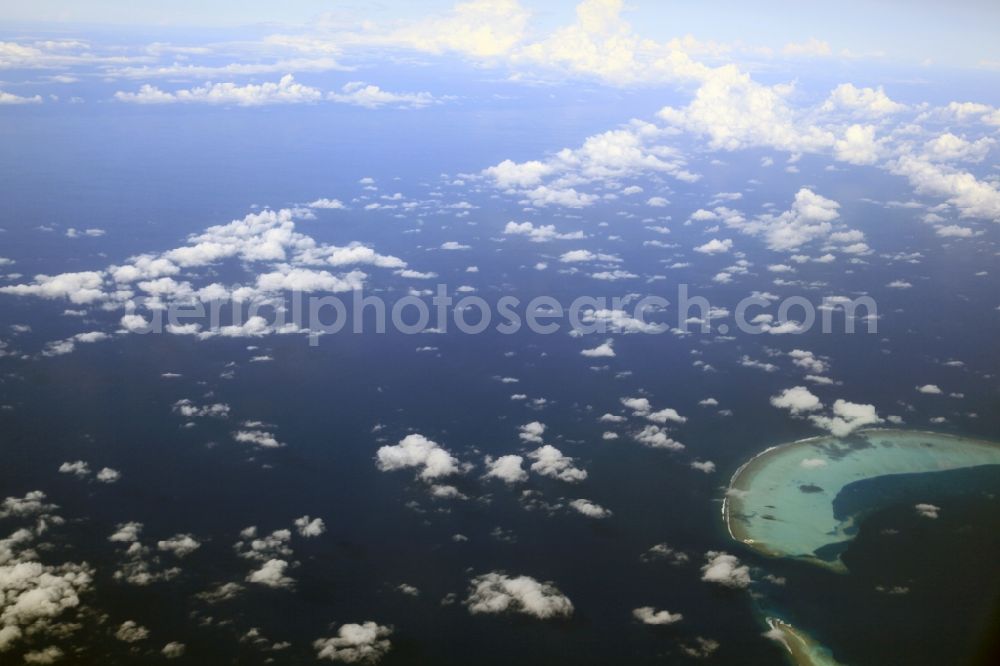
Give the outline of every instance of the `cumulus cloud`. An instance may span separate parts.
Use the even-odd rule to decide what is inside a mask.
[[[383,90],[379,86],[358,82],[349,82],[343,86],[340,93],[332,92],[328,94],[326,98],[332,101],[359,106],[370,109],[376,109],[385,106],[390,106],[402,108],[421,108],[440,102],[434,96],[427,92],[409,93],[395,93]]]
[[[61,464],[58,470],[60,473],[71,474],[79,478],[87,478],[91,473],[88,463],[81,461],[76,461],[74,462],[65,462]]]
[[[273,588],[292,588],[296,582],[285,574],[289,564],[287,561],[276,559],[272,559],[263,563],[261,567],[247,575],[245,581]]]
[[[787,353],[795,365],[807,371],[817,375],[825,373],[829,368],[826,361],[817,357],[813,352],[807,350],[795,349]]]
[[[839,399],[834,402],[831,416],[821,415],[811,415],[810,420],[816,425],[827,430],[836,437],[846,437],[856,430],[865,426],[881,423],[882,419],[877,415],[875,407],[869,404],[858,404]]]
[[[140,104],[158,104],[191,103],[246,106],[253,106],[317,102],[323,99],[322,91],[302,84],[296,83],[292,74],[285,74],[277,83],[269,82],[258,84],[249,83],[241,86],[232,82],[212,84],[186,89],[180,89],[173,92],[166,92],[155,86],[148,84],[143,85],[137,92],[117,91],[114,96],[117,101]]]
[[[188,237],[187,244],[158,254],[137,255],[120,265],[109,266],[106,270],[65,273],[56,276],[36,275],[32,282],[0,287],[0,293],[54,299],[65,299],[78,304],[101,303],[105,309],[125,308],[119,332],[148,332],[152,318],[139,313],[141,307],[157,313],[173,303],[185,307],[216,301],[276,305],[286,290],[341,292],[363,288],[367,275],[358,269],[336,274],[323,268],[341,270],[360,265],[401,270],[408,266],[399,258],[378,253],[371,247],[355,242],[342,246],[326,244],[296,230],[295,218],[304,208],[257,211],[227,224],[215,225]],[[166,327],[167,333],[194,334],[200,339],[214,337],[251,337],[300,331],[295,325],[273,326],[262,316],[256,315],[210,331],[202,331],[197,323]],[[255,274],[255,284],[231,288],[216,282],[196,286],[192,280],[208,281],[209,271],[200,274],[192,270],[237,260]],[[52,344],[45,351],[49,354],[69,353],[77,342],[94,342],[102,332],[90,332]],[[179,279],[179,272],[185,269],[187,279]]]
[[[134,643],[146,640],[149,636],[149,630],[131,619],[123,623],[116,631],[115,635],[118,640],[128,643]]]
[[[632,612],[633,617],[644,624],[653,625],[664,625],[673,624],[682,620],[684,615],[677,613],[671,613],[665,610],[658,611],[654,608],[650,606],[635,608]]]
[[[541,619],[564,618],[572,615],[574,608],[572,602],[551,583],[539,581],[531,577],[522,575],[513,577],[501,572],[491,572],[471,579],[470,591],[465,603],[471,613],[480,614],[520,613]]]
[[[95,477],[98,482],[109,484],[115,483],[121,479],[121,473],[117,470],[105,467],[98,471]]]
[[[520,426],[520,430],[519,437],[522,441],[541,444],[543,441],[543,436],[546,429],[546,425],[538,421],[534,421]]]
[[[560,450],[550,445],[545,445],[527,454],[534,462],[531,466],[531,470],[541,475],[568,482],[578,482],[586,479],[588,475],[586,471],[575,467],[574,459],[568,456],[563,455]]]
[[[0,106],[5,105],[14,105],[39,104],[43,101],[41,95],[25,96],[21,96],[0,90]]]
[[[94,571],[86,564],[67,563],[57,564],[40,562],[34,541],[41,534],[64,521],[52,512],[59,508],[47,502],[44,492],[32,491],[21,497],[6,497],[0,505],[0,518],[31,522],[32,526],[19,528],[5,538],[0,538],[0,654],[19,648],[22,643],[35,643],[51,638],[64,638],[69,634],[80,629],[79,619],[83,610],[83,597],[92,591]],[[46,648],[25,653],[37,659],[34,663],[48,663],[45,659],[56,656],[56,652]]]
[[[919,503],[914,506],[916,511],[919,516],[932,519],[936,519],[939,517],[941,509],[937,506],[926,503]]]
[[[685,445],[671,438],[665,429],[656,425],[648,425],[641,430],[633,434],[633,439],[647,447],[677,451],[685,449]]]
[[[224,403],[213,403],[202,405],[197,405],[192,400],[184,398],[177,401],[173,404],[172,409],[175,412],[186,418],[204,417],[227,418],[231,409],[229,405]]]
[[[161,650],[161,654],[168,659],[174,659],[183,657],[186,651],[186,647],[185,644],[178,642],[169,642]]]
[[[592,325],[600,333],[610,332],[627,334],[632,333],[640,333],[657,334],[668,330],[668,325],[649,322],[638,316],[633,316],[621,309],[603,309],[587,310],[582,313],[580,318],[581,324]]]
[[[777,215],[768,213],[749,221],[738,215],[727,215],[724,221],[728,225],[750,235],[762,237],[769,249],[777,251],[795,251],[809,243],[827,238],[835,229],[833,224],[840,216],[838,203],[820,195],[807,188],[801,188],[795,195],[791,208]]]
[[[733,243],[731,239],[727,239],[721,240],[712,238],[713,239],[700,246],[695,247],[694,251],[705,254],[716,254],[727,253],[732,249]]]
[[[642,416],[648,420],[659,424],[663,424],[670,422],[681,424],[686,423],[687,418],[681,415],[674,408],[666,408],[653,412],[643,412]]]
[[[519,235],[528,237],[532,242],[545,242],[553,240],[573,240],[585,238],[583,232],[579,231],[562,233],[557,231],[555,225],[535,225],[531,222],[527,222],[517,223],[512,221],[507,223],[504,229],[504,235]]]
[[[752,581],[750,575],[749,567],[741,564],[737,557],[721,551],[709,551],[706,555],[706,563],[701,567],[703,581],[713,583],[732,588],[747,588]]]
[[[307,538],[318,537],[326,532],[326,526],[324,521],[320,518],[311,519],[307,514],[295,520],[294,523],[299,535]]]
[[[191,534],[179,534],[169,539],[158,541],[157,546],[158,550],[165,552],[169,552],[180,558],[186,557],[200,548],[201,544]]]
[[[241,443],[251,444],[258,447],[265,448],[280,448],[284,446],[283,442],[278,441],[273,433],[263,430],[254,428],[237,430],[232,434],[234,441]]]
[[[656,141],[665,135],[663,130],[649,123],[634,121],[628,126],[588,137],[579,148],[561,150],[544,161],[530,160],[519,164],[507,159],[482,171],[482,176],[502,190],[523,195],[527,203],[536,206],[555,205],[574,208],[590,206],[600,199],[595,195],[578,191],[580,187],[628,178],[647,173],[657,173],[669,175],[681,181],[692,182],[699,178],[687,170],[685,160],[675,148]]]
[[[782,391],[779,395],[773,396],[770,399],[771,405],[778,408],[789,410],[793,415],[797,415],[816,410],[822,409],[823,405],[817,396],[813,395],[806,387],[797,386]]]
[[[57,299],[64,298],[75,304],[88,304],[105,298],[106,294],[102,290],[104,274],[96,271],[83,271],[50,276],[42,274],[34,276],[34,282],[29,284],[11,285],[0,287],[0,293],[23,296],[27,295],[40,297],[46,299]]]
[[[569,502],[570,507],[579,513],[590,518],[601,519],[609,517],[613,515],[611,511],[589,500],[583,499],[576,499]]]
[[[825,102],[821,105],[820,110],[825,112],[844,111],[857,115],[878,117],[901,112],[907,109],[906,105],[898,103],[890,99],[881,86],[877,88],[857,87],[850,83],[844,83],[834,88]]]
[[[485,461],[487,471],[484,477],[498,479],[508,484],[520,483],[526,481],[528,477],[527,473],[522,467],[523,457],[518,455],[505,455],[495,459],[488,456]]]
[[[616,356],[613,346],[613,340],[609,339],[603,343],[593,348],[585,349],[580,351],[580,354],[586,357],[593,358],[610,358]]]
[[[335,637],[317,639],[313,644],[318,659],[351,663],[377,663],[391,648],[391,643],[388,637],[394,632],[390,627],[368,621],[361,624],[350,623],[340,626]]]
[[[396,445],[379,447],[376,456],[376,465],[380,471],[391,471],[410,468],[419,469],[418,477],[426,481],[445,477],[460,473],[461,468],[457,459],[435,442],[419,434],[409,434]]]

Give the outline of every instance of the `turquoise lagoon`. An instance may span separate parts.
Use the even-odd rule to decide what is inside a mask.
[[[862,509],[848,515],[839,515],[838,498],[847,486],[883,477],[934,473],[1000,464],[1000,444],[931,432],[881,429],[862,430],[845,439],[828,436],[816,437],[770,448],[751,459],[734,474],[723,507],[723,516],[732,537],[767,555],[804,559],[840,572],[847,570],[838,556],[853,537]],[[879,506],[868,506],[863,510],[874,510]]]

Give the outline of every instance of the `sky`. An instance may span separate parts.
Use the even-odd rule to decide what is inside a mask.
[[[736,42],[775,49],[812,39],[828,43],[834,51],[919,63],[966,67],[1000,68],[1000,48],[992,44],[1000,22],[1000,7],[985,0],[964,0],[946,3],[921,0],[904,4],[884,0],[832,2],[778,0],[750,3],[725,0],[718,2],[631,0],[625,5],[628,19],[642,26],[646,36],[663,40],[688,34],[705,41]],[[230,27],[263,24],[308,25],[318,20],[365,21],[404,21],[422,18],[448,10],[452,4],[446,0],[431,0],[419,3],[386,1],[374,3],[308,0],[292,0],[278,3],[255,0],[236,2],[181,0],[169,3],[98,0],[85,5],[69,0],[41,0],[31,3],[6,3],[0,10],[0,19],[8,24],[89,23],[127,26],[171,26]],[[572,0],[541,0],[523,3],[533,16],[533,23],[541,29],[564,22],[573,15],[575,4]]]

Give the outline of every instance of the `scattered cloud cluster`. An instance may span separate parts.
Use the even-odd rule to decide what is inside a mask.
[[[465,603],[471,614],[482,614],[520,613],[541,619],[562,618],[571,616],[574,610],[572,602],[551,583],[541,582],[529,576],[510,576],[501,572],[491,572],[473,578],[470,584],[470,590]]]

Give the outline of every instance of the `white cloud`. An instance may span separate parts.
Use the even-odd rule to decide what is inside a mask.
[[[717,254],[729,252],[733,248],[733,243],[731,239],[725,239],[721,240],[713,238],[713,239],[700,246],[695,247],[694,251],[705,254]]]
[[[574,610],[572,602],[551,583],[541,582],[529,576],[520,576],[512,577],[500,572],[492,572],[472,578],[470,591],[465,603],[471,614],[496,614],[512,612],[528,615],[541,619],[570,617]]]
[[[570,507],[581,514],[590,518],[601,519],[609,517],[613,515],[611,511],[589,500],[583,499],[576,499],[569,502]]]
[[[817,375],[825,373],[829,368],[828,364],[823,360],[815,356],[811,351],[796,349],[788,352],[788,356],[793,359],[793,363],[797,366]]]
[[[931,504],[923,503],[919,503],[914,506],[917,514],[923,517],[933,519],[937,519],[940,514],[941,508]]]
[[[285,447],[283,443],[277,440],[274,434],[268,431],[256,429],[242,429],[233,433],[233,438],[236,442],[252,444],[259,447],[266,448],[278,448]]]
[[[560,450],[550,445],[545,445],[527,454],[534,462],[531,466],[531,470],[541,475],[568,482],[578,482],[586,479],[588,475],[586,471],[575,467],[573,458],[563,455]]]
[[[716,469],[716,466],[714,462],[710,461],[694,461],[690,464],[692,468],[703,472],[707,474],[715,473]]]
[[[874,164],[879,158],[882,150],[880,141],[875,139],[875,126],[854,124],[845,129],[843,136],[834,143],[834,154],[836,159],[857,165],[865,165]]]
[[[25,284],[0,287],[0,293],[37,296],[46,299],[65,298],[76,304],[87,304],[103,299],[106,295],[101,289],[103,282],[103,273],[94,271],[83,271],[85,272],[66,273],[54,276],[42,275],[35,275],[33,284]]]
[[[661,333],[668,329],[667,325],[644,321],[641,317],[634,317],[625,311],[618,309],[585,310],[580,317],[581,323],[589,325],[593,324],[598,332],[609,331],[615,333]]]
[[[1000,222],[1000,191],[994,183],[977,179],[973,174],[938,163],[932,163],[928,158],[905,154],[889,164],[889,170],[893,173],[906,177],[918,193],[943,197],[958,209],[961,216],[982,218]]]
[[[684,160],[676,148],[655,142],[665,134],[653,124],[634,121],[628,126],[588,137],[579,148],[561,150],[544,161],[533,160],[518,164],[508,160],[483,170],[482,175],[502,189],[523,194],[533,205],[542,206],[551,204],[572,207],[589,206],[598,200],[598,196],[579,192],[576,188],[594,183],[606,184],[648,173],[662,173],[686,182],[696,181],[698,177],[686,170]]]
[[[318,537],[326,532],[326,525],[322,518],[311,519],[307,514],[295,520],[294,524],[300,536],[308,538]]]
[[[83,461],[77,461],[73,462],[65,462],[61,464],[58,470],[60,473],[71,474],[79,478],[83,478],[87,477],[92,473],[87,462]]]
[[[682,620],[684,615],[677,613],[671,613],[665,610],[658,611],[654,608],[650,606],[644,606],[633,610],[632,613],[634,618],[645,624],[652,625],[664,625],[673,624]]]
[[[588,349],[581,350],[580,354],[586,357],[595,358],[606,358],[615,357],[616,354],[613,348],[613,340],[609,339],[596,347]]]
[[[546,425],[538,421],[534,421],[520,426],[519,438],[523,441],[528,442],[541,444],[543,441],[543,435],[546,429]]]
[[[385,106],[390,106],[402,108],[422,108],[439,102],[434,96],[427,92],[409,93],[395,93],[383,90],[379,86],[357,82],[350,82],[344,85],[340,93],[328,93],[326,98],[332,101],[359,106],[370,109],[375,109]]]
[[[829,131],[802,121],[786,100],[794,88],[786,85],[766,86],[758,83],[731,64],[709,71],[690,104],[684,109],[665,107],[657,115],[667,123],[694,133],[709,136],[709,146],[714,149],[734,150],[753,147],[768,147],[795,153],[820,151],[832,147],[834,135]]]
[[[741,564],[738,558],[725,552],[709,551],[706,555],[706,563],[701,567],[702,575],[701,580],[733,588],[747,588],[751,582],[749,567]]]
[[[169,539],[158,541],[157,546],[158,550],[165,552],[169,552],[179,557],[183,558],[199,549],[201,545],[191,534],[179,534]]]
[[[802,188],[796,194],[791,208],[777,215],[771,214],[761,215],[751,221],[744,220],[742,216],[732,215],[726,218],[726,224],[748,234],[763,236],[768,249],[779,251],[793,251],[810,242],[826,238],[834,231],[833,222],[839,218],[839,204],[806,188]]]
[[[119,641],[130,643],[139,642],[145,640],[149,637],[149,630],[131,619],[122,623],[116,631],[115,636]]]
[[[35,650],[24,653],[23,659],[26,664],[53,664],[62,660],[65,654],[59,647],[53,645],[39,650]]]
[[[828,98],[820,108],[821,111],[830,112],[843,110],[858,115],[878,117],[901,112],[907,109],[906,105],[898,103],[890,99],[881,86],[877,88],[859,88],[850,83],[839,85],[832,90]]]
[[[472,0],[456,4],[449,13],[426,18],[389,29],[377,28],[361,33],[342,33],[335,36],[339,43],[404,48],[435,54],[454,52],[478,58],[490,59],[507,54],[521,42],[526,30],[529,13],[515,0]]]
[[[46,503],[45,494],[39,491],[31,491],[22,498],[8,497],[0,505],[0,518],[37,519],[35,527],[18,529],[6,538],[0,539],[0,654],[16,649],[24,642],[36,644],[49,638],[66,640],[67,636],[81,626],[75,622],[78,612],[84,612],[81,597],[92,591],[94,571],[85,564],[43,564],[37,560],[37,552],[32,546],[36,537],[51,527],[61,525],[63,519],[50,513],[58,507]],[[35,663],[49,663],[44,660],[56,653],[48,649],[26,652],[38,658]]]
[[[306,204],[309,208],[320,209],[344,209],[345,207],[343,203],[338,199],[324,198],[320,198]]]
[[[792,388],[783,390],[780,394],[770,398],[771,405],[778,408],[787,409],[794,415],[798,415],[807,412],[822,409],[823,405],[817,396],[813,395],[806,387],[797,386]]]
[[[950,132],[946,132],[927,142],[924,146],[924,154],[928,160],[945,162],[957,161],[981,162],[988,154],[997,141],[990,137],[983,137],[974,141],[969,141]]]
[[[384,446],[378,449],[376,459],[377,468],[382,471],[391,471],[410,468],[419,468],[419,478],[427,481],[445,477],[460,473],[461,469],[457,459],[435,442],[419,434],[409,434],[395,446]]]
[[[971,228],[957,225],[946,225],[936,227],[935,232],[938,236],[945,238],[970,238],[979,234]]]
[[[650,412],[652,408],[648,398],[640,397],[628,397],[620,399],[620,401],[623,406],[633,411],[633,416],[643,416]]]
[[[686,422],[687,418],[680,415],[674,408],[665,408],[654,412],[646,413],[642,415],[647,419],[655,423],[664,424],[668,422],[672,422],[682,424]]]
[[[924,394],[939,395],[944,392],[936,385],[932,384],[925,384],[916,388],[917,391]]]
[[[175,412],[186,418],[204,417],[227,418],[230,412],[230,405],[223,403],[212,403],[199,406],[189,399],[185,398],[177,401],[173,404],[172,409]]]
[[[128,522],[117,525],[115,533],[108,537],[109,541],[123,543],[133,543],[138,541],[144,524],[137,522]]]
[[[149,84],[142,85],[138,92],[117,91],[114,98],[126,103],[148,104],[196,103],[247,106],[257,106],[277,104],[288,104],[317,102],[323,99],[323,91],[295,82],[293,74],[286,74],[276,83],[248,84],[241,86],[231,82],[210,84],[203,86],[167,92]]]
[[[114,483],[121,479],[121,473],[117,470],[105,467],[98,471],[95,477],[98,482],[109,484]]]
[[[650,425],[645,427],[640,431],[633,434],[633,438],[638,442],[648,447],[677,451],[686,448],[683,444],[671,438],[663,428],[655,425]]]
[[[536,226],[531,222],[526,222],[518,223],[511,221],[506,224],[503,234],[508,235],[522,235],[527,236],[532,242],[544,242],[552,240],[572,240],[585,238],[583,232],[579,231],[565,233],[561,233],[557,231],[554,225],[540,225]]]
[[[522,467],[523,457],[518,455],[505,455],[495,459],[488,456],[485,461],[487,470],[485,477],[499,479],[509,484],[520,483],[527,480],[528,475]]]
[[[165,644],[160,653],[167,659],[174,659],[183,657],[186,651],[186,645],[175,641]]]
[[[0,90],[0,105],[14,105],[35,104],[39,104],[43,101],[41,95],[35,95],[30,97],[20,96]]]
[[[372,664],[377,662],[391,649],[391,643],[388,637],[393,633],[389,626],[383,626],[371,621],[360,624],[352,623],[341,625],[335,637],[318,639],[312,643],[317,653],[317,658],[346,663],[365,663]]]
[[[564,252],[560,257],[560,261],[564,263],[593,262],[594,261],[619,262],[622,260],[615,255],[600,253],[596,253],[583,249]]]
[[[252,571],[246,578],[247,582],[258,584],[273,588],[290,588],[294,586],[295,581],[291,578],[285,575],[285,573],[289,565],[287,561],[276,559],[272,559],[263,563],[260,569]]]
[[[820,415],[811,415],[810,419],[814,425],[825,429],[835,436],[840,437],[846,437],[859,428],[869,425],[873,425],[882,422],[873,405],[852,403],[838,398],[834,404],[832,410],[832,416]]]

